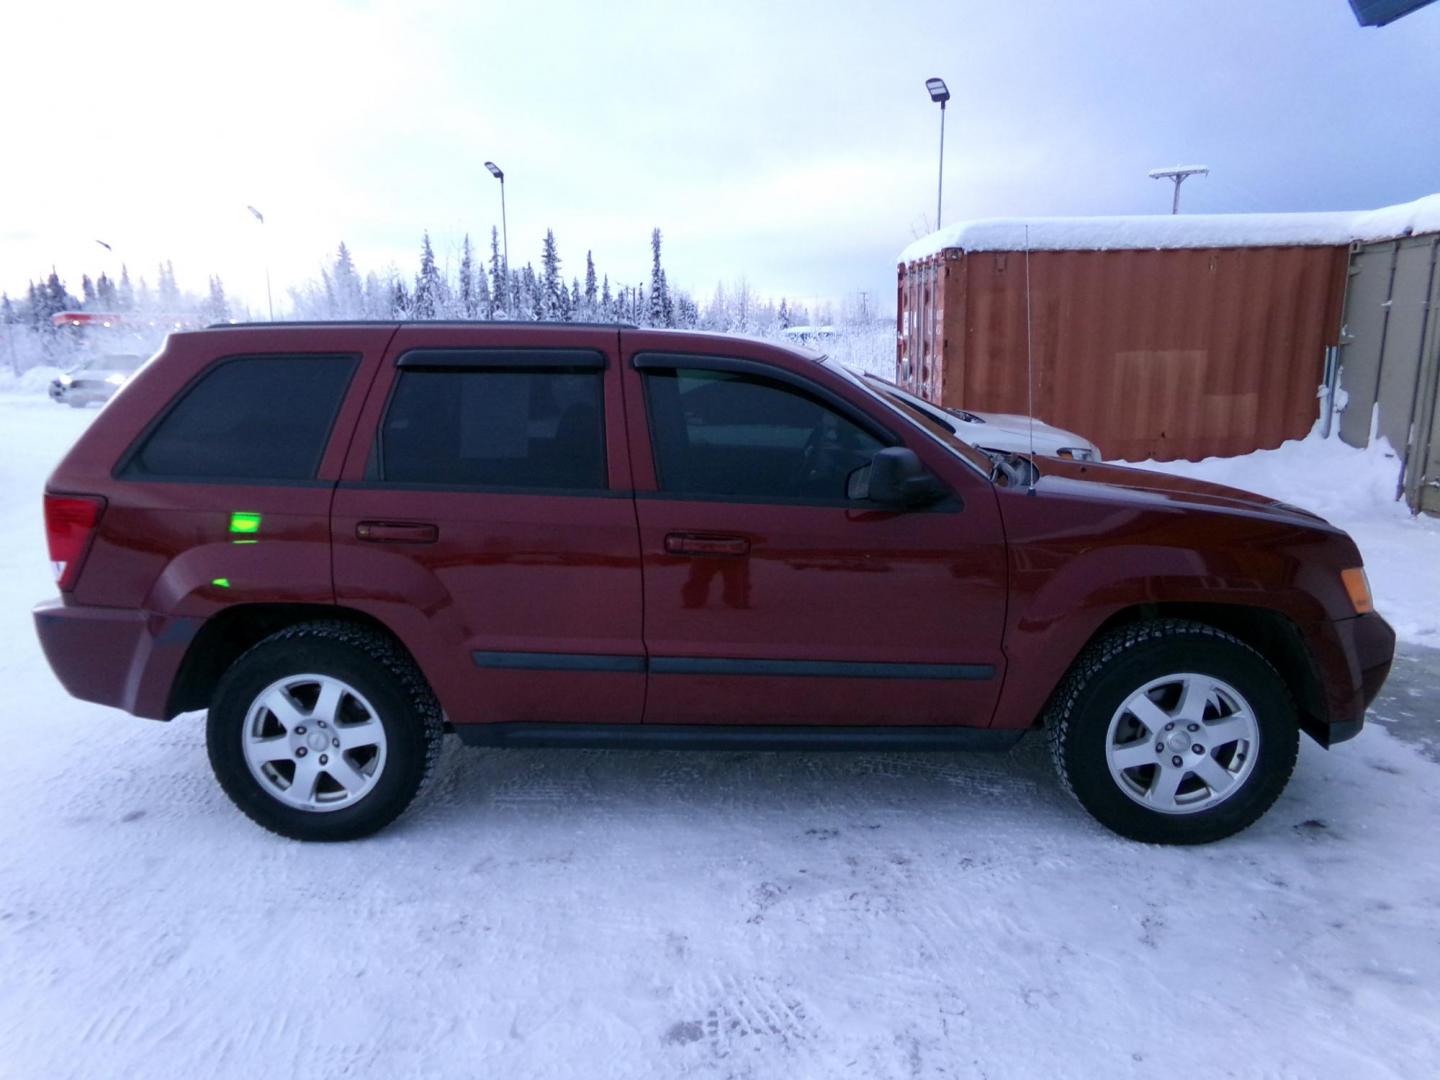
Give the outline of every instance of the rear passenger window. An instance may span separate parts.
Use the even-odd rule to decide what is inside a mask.
[[[429,353],[402,360],[402,368],[378,436],[371,477],[384,481],[458,487],[553,490],[598,490],[607,487],[603,418],[603,356],[580,353],[593,361],[577,367],[575,352],[558,353],[556,366],[547,366],[542,357],[527,356],[523,366],[508,364],[517,354]]]
[[[225,360],[210,370],[165,414],[126,465],[123,475],[135,479],[294,481],[314,479],[342,399],[359,360],[351,356],[290,355],[245,357]]]

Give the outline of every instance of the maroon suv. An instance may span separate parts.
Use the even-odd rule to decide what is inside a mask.
[[[1249,825],[1275,801],[1292,773],[1301,729],[1326,747],[1355,735],[1391,664],[1394,634],[1372,607],[1358,551],[1348,536],[1310,513],[1245,492],[1120,468],[977,452],[908,404],[807,351],[730,337],[581,325],[386,324],[236,326],[175,335],[100,414],[50,478],[45,497],[47,536],[61,594],[34,613],[47,658],[70,694],[156,720],[208,708],[208,751],[220,784],[243,811],[267,829],[302,839],[347,839],[374,832],[403,812],[433,767],[446,727],[476,745],[925,749],[1003,748],[1043,725],[1062,780],[1099,821],[1130,838],[1183,843],[1217,840]]]

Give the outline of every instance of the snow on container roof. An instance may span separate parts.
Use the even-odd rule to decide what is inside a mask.
[[[1029,249],[1037,251],[1178,249],[1185,248],[1346,245],[1355,240],[1370,240],[1440,230],[1440,195],[1433,195],[1409,203],[1373,211],[1349,212],[1151,215],[1075,217],[993,218],[959,222],[915,241],[899,254],[899,263],[906,264],[952,248],[971,252],[1025,250],[1027,225]]]
[[[1371,241],[1440,231],[1440,194],[1434,194],[1410,202],[1356,214],[1352,239],[1359,241]]]

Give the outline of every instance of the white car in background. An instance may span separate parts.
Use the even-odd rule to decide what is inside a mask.
[[[48,393],[53,401],[79,408],[97,402],[107,401],[143,364],[147,357],[137,354],[111,354],[94,356],[51,381]]]
[[[1099,447],[1080,435],[1022,415],[978,412],[940,407],[917,396],[874,374],[855,371],[874,389],[924,414],[938,424],[952,431],[958,438],[981,450],[1002,453],[1030,453],[1032,449],[1037,454],[1081,461],[1102,461]]]

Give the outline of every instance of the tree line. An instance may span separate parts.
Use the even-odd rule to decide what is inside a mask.
[[[421,236],[418,264],[412,276],[393,266],[361,273],[346,243],[340,241],[333,259],[315,277],[288,288],[291,311],[285,317],[306,320],[515,320],[573,322],[623,322],[648,327],[668,327],[775,337],[789,327],[836,321],[828,303],[811,312],[804,304],[758,296],[743,277],[728,285],[721,281],[704,301],[670,283],[663,261],[663,234],[657,226],[650,233],[651,266],[647,281],[621,282],[597,267],[592,250],[585,251],[582,273],[567,273],[553,229],[546,229],[538,264],[507,265],[497,228],[491,226],[488,255],[477,250],[466,233],[455,269],[439,264],[428,230]],[[31,280],[23,297],[0,294],[0,322],[6,330],[3,356],[16,373],[37,364],[68,365],[86,349],[82,336],[53,324],[52,316],[63,311],[113,312],[138,318],[124,321],[134,342],[88,346],[92,350],[127,351],[154,348],[173,318],[192,322],[222,322],[255,317],[248,308],[236,310],[219,275],[210,274],[205,293],[186,291],[177,282],[172,261],[160,262],[153,286],[122,264],[118,280],[105,273],[82,274],[78,296],[54,269]],[[863,299],[859,306],[845,305],[840,320],[853,327],[868,325],[872,318]]]
[[[663,234],[658,226],[650,232],[651,266],[648,281],[619,282],[597,268],[592,249],[585,252],[583,273],[570,273],[568,280],[553,229],[546,230],[537,267],[531,262],[511,267],[502,253],[498,228],[491,226],[488,258],[476,249],[469,234],[464,235],[455,271],[440,268],[428,230],[422,234],[418,265],[413,278],[393,268],[361,274],[343,240],[332,263],[316,279],[289,290],[297,319],[459,319],[597,322],[625,322],[643,326],[764,334],[807,323],[811,314],[804,305],[758,297],[743,278],[727,288],[722,282],[706,302],[698,302],[689,291],[671,286],[662,260]]]

